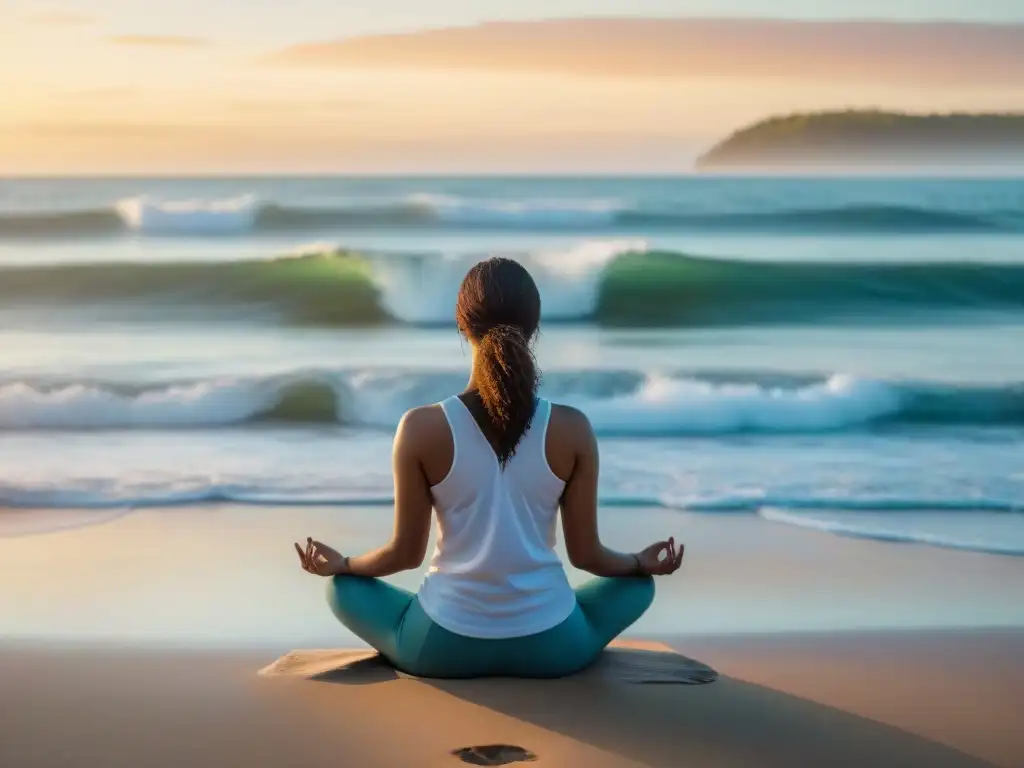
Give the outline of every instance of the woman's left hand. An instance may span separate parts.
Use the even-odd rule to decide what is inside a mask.
[[[315,575],[327,577],[347,573],[347,558],[332,548],[318,541],[307,538],[307,544],[305,550],[297,543],[293,544],[299,556],[303,570]]]

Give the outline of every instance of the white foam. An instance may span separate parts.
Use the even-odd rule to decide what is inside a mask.
[[[896,412],[901,408],[901,397],[896,389],[883,383],[837,374],[822,383],[795,389],[769,388],[752,384],[714,384],[702,381],[655,376],[650,378],[635,392],[604,399],[590,398],[569,398],[572,404],[584,409],[598,433],[640,435],[722,434],[746,431],[773,432],[821,432],[865,424]]]
[[[24,383],[12,383],[0,387],[0,429],[79,429],[145,427],[188,427],[225,425],[242,422],[273,406],[281,394],[273,388],[232,380],[202,382],[147,391],[136,394],[121,394],[101,388],[78,384],[51,389],[40,389]]]
[[[601,389],[581,383],[577,394],[574,386],[559,385],[556,400],[583,408],[598,434],[635,436],[716,435],[742,432],[815,433],[859,427],[899,411],[903,397],[895,387],[881,382],[837,374],[822,382],[798,388],[773,388],[750,384],[711,383],[692,379],[650,376],[635,390],[623,394],[611,387],[606,395],[599,394]],[[419,404],[440,400],[459,386],[458,375],[428,375],[419,377],[406,374],[365,371],[347,375],[341,388],[344,416],[362,425],[393,429],[405,411]]]
[[[648,244],[641,240],[586,241],[569,249],[538,251],[523,259],[538,286],[542,302],[542,311],[545,319],[562,321],[577,320],[592,316],[596,312],[600,289],[606,268],[618,257],[627,253],[640,253],[648,251]]]
[[[172,201],[164,201],[144,196],[119,200],[116,209],[128,227],[140,233],[164,235],[219,235],[243,233],[252,229],[259,209],[259,200],[251,194],[234,198],[209,200],[195,199]]]
[[[459,287],[467,271],[475,264],[493,255],[502,255],[518,260],[531,271],[541,296],[543,317],[548,320],[575,320],[587,318],[595,312],[604,269],[620,254],[647,251],[647,243],[639,240],[597,240],[583,242],[571,248],[545,249],[530,253],[487,254],[471,253],[381,255],[370,257],[375,283],[380,291],[383,307],[395,318],[414,324],[451,324]]]
[[[342,246],[339,242],[331,241],[311,241],[313,242],[303,243],[293,247],[276,255],[274,259],[302,258],[315,257],[326,257],[338,254],[344,250]]]
[[[661,494],[657,500],[657,505],[690,512],[713,513],[757,512],[774,509],[816,513],[822,510],[845,514],[882,513],[917,513],[921,512],[964,513],[988,512],[1002,514],[1024,511],[1020,504],[1004,498],[974,497],[933,497],[927,496],[907,497],[863,494],[854,496],[838,494],[834,491],[812,496],[766,495],[762,492],[734,495],[701,496],[672,494]]]
[[[945,548],[1009,555],[1024,555],[1024,515],[1008,513],[975,511],[965,515],[890,512],[873,514],[866,512],[830,513],[826,511],[811,513],[797,512],[773,508],[763,508],[758,514],[767,520],[849,537],[897,543],[913,543]]]
[[[405,412],[422,404],[442,401],[458,388],[452,385],[460,379],[454,377],[420,377],[397,374],[382,374],[372,371],[354,372],[346,377],[343,385],[339,387],[339,396],[341,403],[341,411],[359,425],[387,429],[396,428]]]
[[[0,386],[0,429],[66,429],[223,426],[245,422],[274,408],[295,383],[313,381],[334,389],[342,422],[392,430],[407,409],[441,399],[458,387],[459,374],[394,372],[370,370],[343,373],[245,379],[223,378],[127,393],[82,383],[49,388],[18,382]],[[602,387],[559,385],[556,399],[585,409],[598,434],[639,436],[725,434],[748,431],[789,433],[828,431],[861,426],[900,410],[902,397],[897,389],[884,383],[836,374],[823,383],[788,389],[651,376],[627,394],[614,387],[600,395]]]
[[[583,199],[484,200],[432,194],[415,194],[408,199],[411,204],[432,211],[441,221],[457,224],[483,226],[487,225],[532,227],[606,225],[613,223],[618,213],[624,209],[623,203],[616,200]]]
[[[158,386],[138,392],[122,392],[103,386],[72,384],[56,387],[40,387],[21,382],[0,385],[0,430],[177,428],[220,427],[244,423],[272,410],[297,382],[316,383],[333,388],[341,418],[351,424],[393,430],[407,409],[441,399],[453,390],[461,376],[423,376],[381,373],[370,370],[337,375],[324,374],[305,379],[301,374],[288,377],[214,379],[179,385]]]
[[[484,259],[485,255],[419,254],[407,254],[370,257],[374,283],[380,292],[380,301],[386,311],[395,319],[414,324],[452,324],[454,320],[454,306],[460,284],[467,270],[474,264]]]

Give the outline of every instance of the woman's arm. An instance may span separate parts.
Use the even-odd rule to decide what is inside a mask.
[[[432,502],[429,485],[420,459],[425,444],[429,442],[431,415],[423,409],[414,409],[403,416],[395,435],[392,458],[395,494],[395,525],[391,541],[384,546],[360,556],[349,558],[346,573],[363,576],[379,577],[417,568],[422,564],[427,549],[432,511]]]
[[[401,420],[395,437],[393,449],[393,465],[395,496],[395,526],[391,541],[382,547],[357,557],[346,558],[330,547],[308,537],[306,549],[295,544],[303,569],[320,576],[351,575],[380,577],[419,567],[424,558],[428,541],[432,507],[429,484],[420,459],[424,446],[429,445],[431,438],[430,425],[431,415],[421,408],[410,411]]]
[[[644,574],[659,575],[671,573],[678,568],[682,558],[682,546],[676,551],[674,539],[658,542],[635,554],[627,554],[610,549],[601,542],[598,526],[597,495],[599,468],[599,454],[596,437],[586,415],[574,409],[560,408],[568,419],[567,430],[575,455],[575,461],[561,499],[561,513],[564,538],[570,562],[575,567],[598,576],[612,577]]]

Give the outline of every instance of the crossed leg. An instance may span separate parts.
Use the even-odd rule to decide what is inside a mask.
[[[654,583],[651,577],[594,578],[576,590],[578,610],[560,625],[536,635],[496,640],[470,638],[457,635],[433,624],[414,603],[416,595],[378,579],[352,576],[337,576],[328,585],[328,602],[333,613],[347,628],[398,667],[416,675],[419,667],[440,672],[433,676],[462,677],[504,672],[526,677],[553,677],[572,673],[590,664],[611,641],[643,615],[654,599]],[[402,632],[408,614],[412,627]]]

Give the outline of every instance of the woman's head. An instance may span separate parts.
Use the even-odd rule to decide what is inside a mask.
[[[502,466],[510,459],[532,420],[539,381],[539,375],[531,346],[539,325],[541,301],[536,285],[526,269],[520,263],[504,258],[492,258],[474,265],[461,284],[456,307],[456,318],[460,332],[475,346],[474,378],[481,400],[493,427],[496,453]]]

